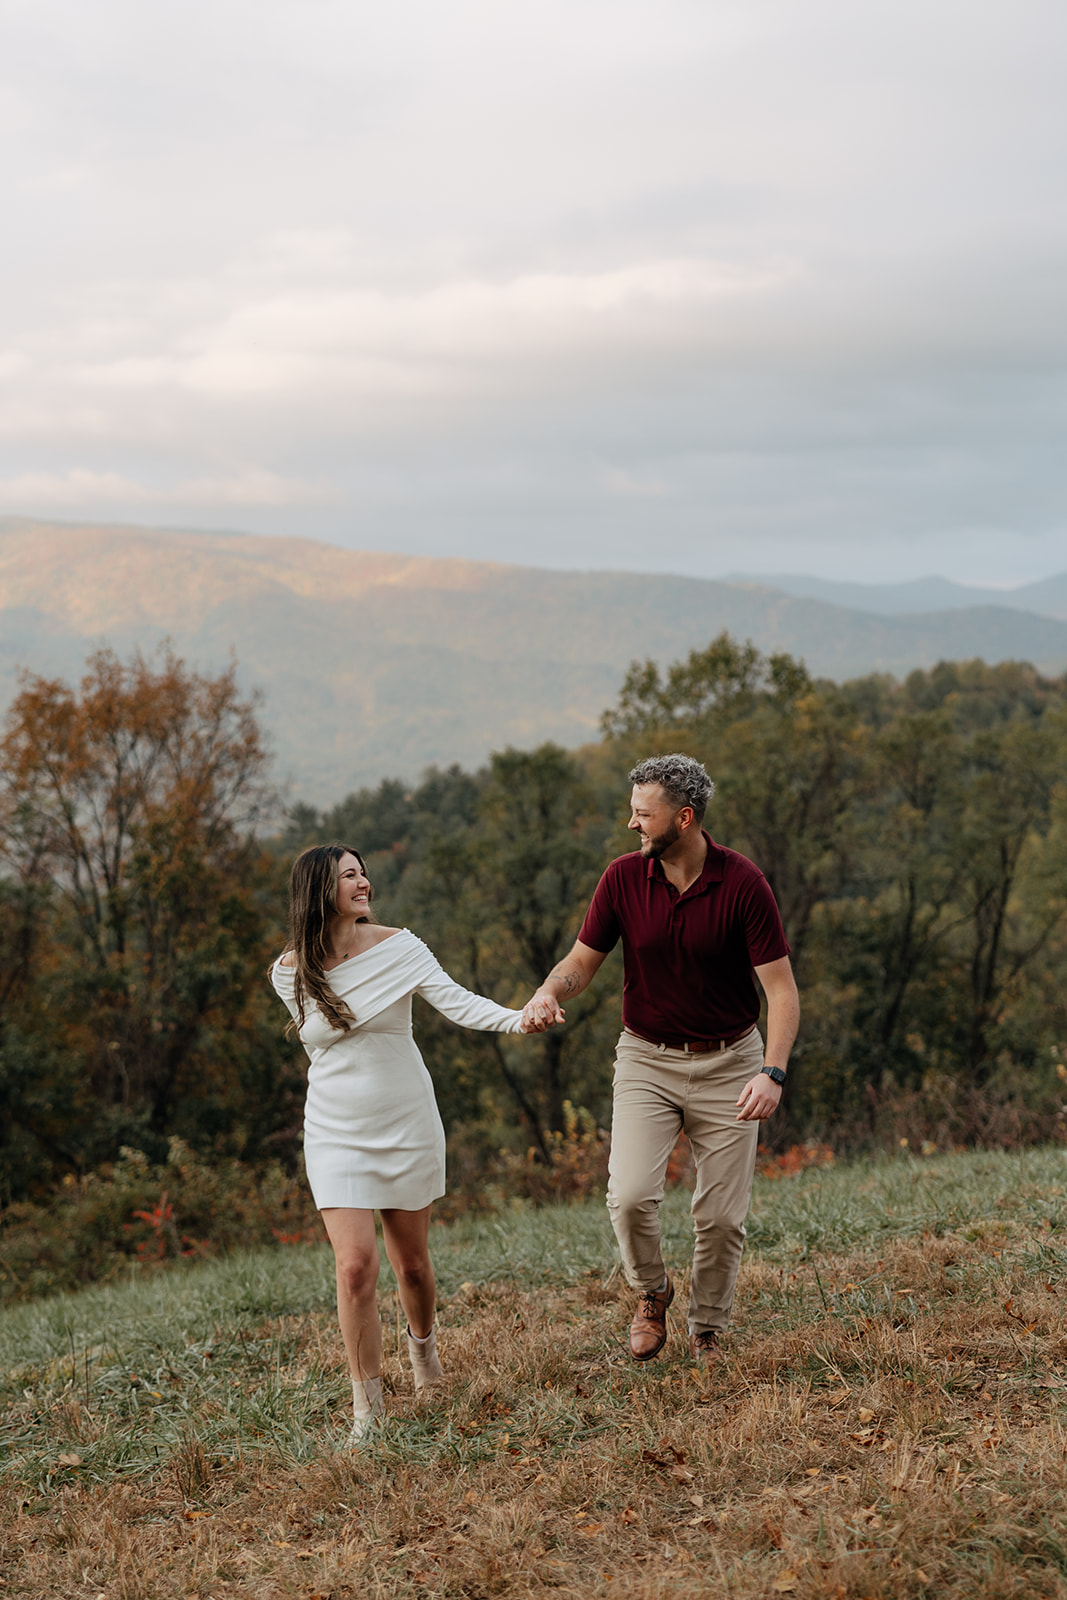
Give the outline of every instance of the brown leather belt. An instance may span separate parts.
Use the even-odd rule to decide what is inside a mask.
[[[644,1041],[658,1048],[667,1048],[695,1054],[706,1053],[731,1048],[747,1037],[753,1031],[754,1023],[740,1033],[733,1036],[704,1040],[652,1040],[626,1024],[627,1030]]]

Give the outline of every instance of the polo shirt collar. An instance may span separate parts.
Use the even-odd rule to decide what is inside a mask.
[[[722,881],[724,874],[725,855],[723,850],[716,844],[706,830],[701,830],[707,846],[707,851],[704,866],[698,879],[685,891],[686,895],[694,895],[701,892],[711,883]],[[659,858],[653,858],[647,864],[646,875],[649,879],[655,877],[664,882],[668,883]]]

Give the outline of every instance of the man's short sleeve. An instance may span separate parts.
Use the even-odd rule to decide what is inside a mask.
[[[580,942],[590,948],[606,954],[612,950],[622,934],[615,906],[614,886],[612,880],[614,876],[612,864],[601,877],[593,896],[578,936]]]
[[[750,961],[753,969],[789,955],[790,951],[778,907],[769,883],[761,873],[755,872],[740,899],[740,907]]]

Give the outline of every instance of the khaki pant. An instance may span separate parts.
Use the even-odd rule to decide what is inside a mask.
[[[689,1315],[689,1332],[722,1331],[728,1324],[743,1245],[760,1126],[758,1122],[738,1122],[736,1102],[742,1088],[763,1065],[763,1042],[755,1027],[739,1044],[716,1052],[692,1053],[651,1044],[625,1029],[617,1044],[607,1203],[629,1285],[640,1291],[658,1289],[664,1278],[658,1211],[663,1195],[668,1160],[681,1130],[688,1136],[697,1166],[692,1211],[696,1236]]]

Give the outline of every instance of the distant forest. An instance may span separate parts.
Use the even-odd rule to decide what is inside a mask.
[[[816,1139],[840,1148],[1041,1142],[1062,1136],[1067,1094],[1067,678],[1044,678],[1026,664],[943,663],[899,682],[875,675],[840,684],[813,679],[795,658],[761,653],[725,634],[666,670],[635,662],[603,720],[601,741],[572,754],[552,745],[496,753],[480,771],[430,769],[416,785],[387,780],[322,812],[301,803],[280,814],[254,709],[240,697],[233,672],[204,678],[179,661],[93,656],[81,685],[29,678],[7,714],[0,807],[0,1200],[36,1197],[131,1150],[161,1162],[176,1137],[203,1159],[298,1164],[303,1055],[282,1037],[284,1014],[265,976],[282,943],[288,862],[305,843],[337,839],[365,854],[381,920],[411,926],[460,982],[517,1006],[571,944],[599,872],[634,840],[626,831],[629,766],[649,753],[680,748],[704,760],[718,787],[706,823],[714,838],[752,857],[768,876],[781,905],[803,999],[803,1022],[783,1111],[763,1134],[772,1147]],[[608,1121],[613,1043],[619,1029],[621,962],[617,952],[569,1012],[567,1027],[531,1040],[461,1032],[418,1003],[416,1024],[460,1170],[470,1172],[503,1147],[553,1160],[553,1135],[581,1107],[590,1126]]]

